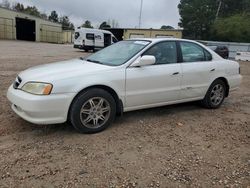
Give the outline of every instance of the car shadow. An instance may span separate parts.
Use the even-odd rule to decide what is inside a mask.
[[[191,111],[200,111],[202,107],[200,105],[198,102],[188,102],[190,103],[177,104],[159,107],[140,110],[133,111],[124,113],[122,116],[117,116],[115,120],[111,126],[107,129],[112,128],[110,129],[116,128],[123,125],[125,123],[129,121],[131,123],[135,123],[139,121],[137,120],[143,119],[146,117],[150,118],[151,117],[157,117],[159,118],[171,115],[177,115],[184,112]],[[65,133],[78,134],[70,123],[65,123],[61,124],[47,125],[42,125],[36,126],[38,125],[32,125],[33,129],[35,126],[40,135],[44,135],[53,134],[57,132]]]
[[[123,116],[116,118],[115,124],[116,123],[117,123],[124,120],[124,118],[126,122],[126,119],[134,119],[136,116],[136,119],[144,118],[148,116],[151,117],[161,117],[165,115],[177,115],[184,112],[192,110],[196,110],[198,111],[205,108],[202,108],[199,102],[186,102],[188,103],[176,104],[158,107],[151,108],[133,111],[127,112],[124,113]]]
[[[193,111],[200,111],[201,109],[206,110],[201,107],[198,102],[188,102],[190,103],[177,104],[165,106],[146,109],[133,111],[124,113],[122,116],[117,116],[113,124],[106,130],[107,132],[109,128],[113,129],[129,122],[130,123],[138,123],[138,120],[144,119],[148,119],[166,116],[170,115],[174,115],[179,116],[177,115],[184,112]],[[57,133],[62,134],[79,134],[70,123],[57,124],[47,125],[33,125],[35,124],[28,123],[32,131],[35,135],[40,136],[49,135]],[[27,121],[25,124],[26,124],[27,127]]]

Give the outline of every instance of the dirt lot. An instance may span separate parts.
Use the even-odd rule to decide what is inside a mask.
[[[83,56],[83,52],[73,49],[71,45],[62,45],[9,41],[0,41],[0,149],[0,187],[142,187],[246,187],[250,185],[250,62],[241,62],[241,69],[244,77],[241,89],[233,93],[225,101],[222,107],[217,110],[210,110],[204,109],[193,103],[165,107],[126,113],[122,118],[118,118],[110,128],[103,132],[93,135],[85,135],[79,134],[70,126],[65,124],[61,125],[41,126],[33,125],[23,120],[13,113],[6,98],[7,89],[16,77],[17,73],[31,66]]]

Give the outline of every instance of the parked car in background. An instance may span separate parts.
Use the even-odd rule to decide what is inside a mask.
[[[207,46],[218,54],[225,59],[228,59],[229,57],[229,51],[228,47],[224,46]]]
[[[28,121],[37,124],[49,124],[62,123],[69,121],[80,133],[93,133],[101,131],[108,127],[112,122],[117,114],[130,111],[161,106],[192,101],[201,101],[204,106],[211,109],[216,109],[221,105],[225,97],[229,97],[229,92],[239,87],[241,81],[240,68],[237,62],[223,59],[213,51],[200,43],[188,40],[169,38],[161,39],[137,39],[121,41],[84,58],[76,59],[34,67],[21,72],[8,90],[7,97],[12,104],[12,108],[19,116]]]
[[[79,27],[81,28],[77,28],[74,35],[74,48],[82,49],[86,51],[87,52],[90,50],[95,51],[96,49],[100,49],[108,46],[118,41],[113,34],[109,31],[97,29],[85,28]]]

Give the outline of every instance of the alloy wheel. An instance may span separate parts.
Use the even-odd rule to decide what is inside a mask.
[[[223,100],[224,98],[225,90],[224,92],[224,88],[221,84],[217,84],[212,88],[210,96],[211,103],[215,106],[219,105]]]
[[[101,127],[107,122],[110,116],[111,108],[109,102],[105,99],[101,97],[93,97],[86,101],[82,106],[80,112],[80,117],[81,123],[85,126],[89,128],[94,129]]]

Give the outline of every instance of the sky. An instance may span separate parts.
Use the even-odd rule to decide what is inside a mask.
[[[98,27],[103,21],[114,20],[118,21],[119,27],[128,28],[139,28],[139,19],[141,0],[9,0],[12,4],[16,2],[20,2],[27,6],[28,5],[34,5],[42,12],[49,14],[52,10],[56,10],[60,16],[65,15],[69,16],[70,20],[76,25],[74,26],[79,26],[87,20],[91,21],[91,22],[94,27]],[[163,25],[169,25],[178,28],[178,23],[180,18],[177,6],[181,0],[143,0],[142,17],[141,24],[141,28],[159,28]]]

